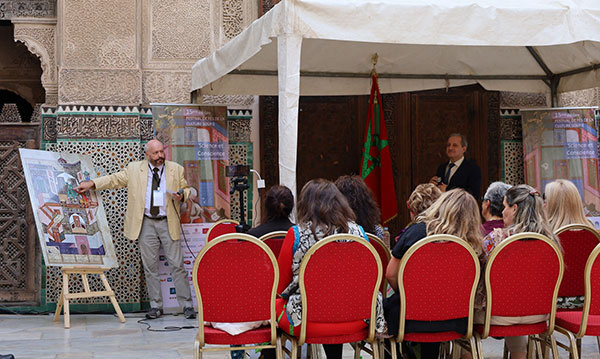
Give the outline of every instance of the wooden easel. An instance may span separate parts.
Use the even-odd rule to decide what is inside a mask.
[[[63,282],[62,289],[55,313],[54,317],[54,321],[58,321],[60,316],[61,309],[64,305],[64,326],[66,329],[70,328],[70,323],[69,300],[79,298],[88,298],[93,297],[108,296],[122,324],[126,321],[117,301],[116,301],[114,292],[111,288],[104,272],[110,268],[100,267],[61,267]],[[81,276],[85,292],[69,293],[69,276],[73,274],[80,274]],[[87,274],[98,274],[104,285],[105,290],[92,292],[90,289]]]

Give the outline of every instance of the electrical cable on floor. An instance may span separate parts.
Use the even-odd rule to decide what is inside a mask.
[[[146,321],[151,321],[155,319],[142,318],[136,322],[147,326],[146,330],[153,332],[166,332],[179,331],[185,329],[198,329],[198,327],[193,325],[187,326],[167,326],[162,329],[152,329],[152,328],[151,324]]]

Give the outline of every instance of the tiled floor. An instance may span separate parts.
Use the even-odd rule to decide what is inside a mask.
[[[16,359],[95,359],[99,358],[148,359],[166,359],[193,358],[193,346],[196,329],[183,329],[178,331],[160,332],[148,331],[147,326],[137,322],[143,318],[142,314],[126,314],[127,322],[122,324],[114,315],[71,315],[71,329],[63,329],[63,322],[53,322],[51,315],[0,315],[0,354],[14,353]],[[159,319],[148,322],[152,325],[151,329],[163,329],[167,327],[198,326],[197,320],[187,320],[180,316],[167,315]],[[483,342],[485,358],[501,358],[503,341],[488,338]],[[583,358],[598,358],[598,352],[593,338],[584,338]],[[224,352],[206,354],[204,359],[228,359],[229,355]],[[344,357],[349,359],[354,356],[351,347],[347,344],[344,348]],[[567,358],[566,352],[561,350],[561,358]]]

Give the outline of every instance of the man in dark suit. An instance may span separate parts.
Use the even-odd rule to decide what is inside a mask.
[[[449,136],[446,147],[446,151],[449,161],[440,165],[437,170],[436,176],[432,177],[430,182],[436,184],[442,192],[455,188],[463,188],[474,196],[478,201],[480,196],[481,180],[481,170],[477,164],[464,158],[464,154],[467,149],[467,142],[465,136],[458,133],[454,133]]]

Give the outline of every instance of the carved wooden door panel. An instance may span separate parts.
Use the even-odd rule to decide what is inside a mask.
[[[419,184],[428,182],[435,173],[439,165],[448,160],[445,150],[445,146],[449,133],[461,133],[467,137],[468,147],[465,157],[475,161],[482,169],[482,192],[488,184],[488,165],[487,150],[488,146],[487,115],[482,105],[482,92],[476,87],[469,87],[453,89],[447,93],[439,90],[418,92],[411,95],[411,119],[413,139],[412,144],[412,181],[413,187]]]
[[[0,123],[0,303],[5,304],[32,305],[38,305],[40,297],[41,269],[40,251],[37,242],[36,230],[26,185],[18,150],[20,148],[39,149],[39,124]]]

